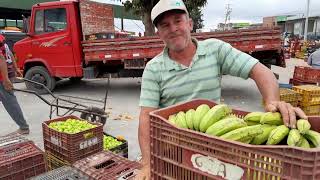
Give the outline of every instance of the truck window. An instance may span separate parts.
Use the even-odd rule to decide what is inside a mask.
[[[56,8],[58,9],[54,9],[40,10],[36,11],[35,24],[35,33],[38,34],[46,33],[51,32],[55,32],[65,30],[67,26],[66,9],[62,8]]]

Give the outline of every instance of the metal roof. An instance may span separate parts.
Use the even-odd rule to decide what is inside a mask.
[[[5,19],[3,18],[12,19],[22,19],[21,16],[23,14],[26,16],[30,15],[30,11],[33,5],[39,3],[57,1],[59,0],[10,0],[0,0],[0,19]],[[124,7],[119,5],[112,5],[114,9],[114,16],[115,18],[119,18],[123,17],[125,19],[141,20],[142,19],[131,12],[129,12],[125,11]]]

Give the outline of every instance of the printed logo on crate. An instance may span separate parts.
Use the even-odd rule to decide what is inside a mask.
[[[84,149],[99,143],[98,138],[96,137],[89,139],[82,142],[80,142],[79,148],[82,149]]]
[[[244,174],[244,170],[240,167],[232,164],[226,163],[215,158],[209,156],[205,156],[201,154],[197,154],[187,153],[187,157],[186,159],[191,161],[187,162],[186,163],[203,172],[216,176],[220,176],[225,179],[230,179],[234,180],[242,178]]]

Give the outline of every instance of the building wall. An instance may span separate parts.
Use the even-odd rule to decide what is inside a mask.
[[[315,34],[320,34],[320,19],[317,19],[314,23],[314,27],[313,32],[317,33]]]
[[[287,32],[297,35],[301,37],[304,35],[305,23],[305,19],[296,19],[294,20],[290,20],[285,22],[285,26],[284,31]],[[312,17],[309,19],[308,26],[308,36],[311,35],[320,35],[320,17]]]
[[[277,22],[276,24],[276,17],[264,17],[263,20],[263,25],[261,26],[266,27],[272,27],[276,26]]]

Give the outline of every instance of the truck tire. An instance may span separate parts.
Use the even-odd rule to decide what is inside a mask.
[[[103,109],[95,107],[90,107],[84,110],[89,112],[88,113],[86,112],[82,112],[80,116],[80,118],[87,120],[91,122],[93,122],[100,123],[104,125],[106,123],[107,117],[107,116]],[[101,115],[99,116],[92,114],[93,113]],[[90,113],[91,111],[92,113]]]
[[[44,85],[51,91],[55,88],[56,82],[55,78],[50,76],[49,72],[48,71],[45,67],[41,66],[36,66],[31,68],[26,72],[25,77],[26,79],[40,83]],[[40,94],[47,94],[48,92],[46,89],[39,85],[33,83],[27,82],[25,82],[27,88]]]

